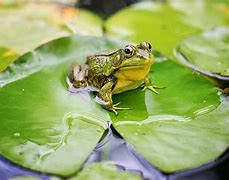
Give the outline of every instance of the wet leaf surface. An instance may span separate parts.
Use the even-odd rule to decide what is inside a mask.
[[[196,119],[188,121],[179,121],[173,116],[162,119],[156,117],[154,120],[146,120],[138,122],[134,121],[122,122],[118,122],[114,123],[116,130],[130,143],[152,164],[165,172],[173,172],[193,168],[214,160],[222,154],[226,149],[228,147],[229,141],[228,125],[229,101],[228,97],[223,97],[222,102],[216,110],[198,117]]]
[[[107,179],[116,180],[120,179],[133,180],[139,180],[141,179],[139,176],[132,173],[122,172],[118,171],[115,166],[112,163],[106,162],[102,163],[98,163],[87,165],[84,168],[75,178],[71,178],[71,180],[86,180],[84,179],[91,180],[109,180]]]
[[[36,50],[21,57],[6,70],[0,77],[0,113],[2,122],[0,128],[0,143],[5,145],[0,147],[0,153],[7,158],[23,166],[40,171],[63,175],[67,176],[79,170],[107,127],[107,121],[112,120],[116,129],[129,142],[152,164],[167,172],[191,168],[216,158],[223,152],[228,144],[227,124],[222,120],[207,118],[202,121],[197,118],[205,117],[210,111],[217,113],[216,109],[220,102],[216,87],[200,75],[169,60],[155,63],[151,68],[150,76],[155,84],[167,88],[159,90],[160,96],[148,91],[142,92],[140,88],[114,96],[114,102],[122,102],[121,106],[133,108],[130,110],[120,111],[119,116],[115,117],[113,113],[109,113],[93,101],[93,96],[86,92],[74,94],[68,92],[66,85],[66,70],[73,61],[83,64],[87,55],[101,52],[107,49],[122,47],[125,42],[116,41],[105,38],[87,37],[75,37],[58,39],[41,47]],[[222,118],[226,117],[227,107],[222,112]],[[213,149],[212,144],[218,144]]]
[[[183,15],[182,17],[183,21],[195,27],[197,27],[203,30],[213,28],[217,26],[228,25],[229,23],[229,12],[228,10],[229,6],[221,1],[207,0],[191,1],[187,1],[173,0],[169,0],[169,5],[174,9],[182,13]]]
[[[206,31],[200,34],[186,38],[180,42],[177,48],[177,56],[181,61],[189,66],[202,72],[208,75],[222,79],[228,77],[229,80],[229,63],[228,59],[229,55],[229,28],[225,27],[217,28],[212,30]]]
[[[213,27],[218,25],[229,24],[228,14],[227,10],[227,6],[222,5],[216,6],[215,5],[209,6],[203,1],[186,1],[182,2],[178,0],[179,1],[172,1],[168,3],[163,3],[143,2],[136,4],[129,8],[124,9],[120,11],[111,17],[107,20],[105,25],[107,33],[113,36],[118,37],[136,42],[147,41],[151,42],[154,48],[171,57],[178,41],[191,34],[197,33],[203,29]],[[190,6],[192,8],[190,11]]]
[[[182,67],[171,61],[165,61],[153,65],[151,69],[151,75],[156,84],[167,88],[159,90],[159,96],[149,91],[145,93],[137,89],[132,92],[128,92],[117,95],[114,99],[121,102],[123,107],[130,107],[132,110],[120,112],[120,116],[116,117],[111,114],[115,129],[122,135],[127,142],[131,143],[136,150],[149,162],[160,169],[165,172],[171,172],[194,168],[217,158],[225,151],[229,143],[229,140],[227,115],[229,111],[228,106],[228,98],[224,99],[218,108],[219,98],[217,94],[217,89],[209,82],[197,73],[193,72],[189,69]]]
[[[54,39],[67,36],[74,34],[92,35],[101,36],[102,34],[102,22],[100,18],[94,14],[88,11],[84,10],[79,10],[77,9],[50,3],[28,3],[20,6],[4,7],[0,7],[0,22],[1,26],[0,31],[0,45],[14,51],[19,55],[21,55],[32,50],[37,47]],[[0,71],[6,67],[8,61],[3,60],[6,62],[0,61]]]
[[[217,88],[215,87],[209,82],[200,75],[189,69],[181,66],[170,60],[167,61],[159,62],[151,66],[150,77],[153,84],[160,86],[165,87],[165,89],[157,89],[159,95],[155,94],[155,93],[148,90],[142,92],[141,88],[116,95],[114,97],[115,102],[121,102],[123,107],[128,107],[132,109],[125,111],[121,111],[118,117],[112,115],[113,121],[139,121],[147,119],[152,120],[158,120],[158,118],[166,119],[171,117],[176,119],[179,121],[185,121],[194,118],[199,115],[209,112],[213,110],[218,106],[219,102],[219,98],[217,94]]]
[[[66,72],[68,67],[73,61],[84,62],[87,55],[99,51],[116,46],[109,41],[97,38],[89,37],[86,38],[76,37],[74,38],[66,38],[55,41],[40,48],[19,58],[17,62],[13,64],[7,78],[3,77],[2,82],[7,81],[0,90],[0,113],[1,117],[0,136],[0,144],[4,144],[0,149],[0,154],[13,161],[21,165],[35,170],[62,175],[70,175],[80,168],[95,146],[100,139],[104,131],[107,127],[107,121],[109,119],[105,110],[95,103],[87,92],[83,93],[75,94],[70,93],[67,89],[66,82]]]

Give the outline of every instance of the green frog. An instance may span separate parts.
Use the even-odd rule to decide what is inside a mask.
[[[117,106],[121,103],[113,104],[112,95],[120,93],[137,88],[143,85],[143,90],[148,89],[157,94],[159,93],[154,88],[164,88],[152,85],[148,76],[151,66],[154,62],[154,58],[151,52],[151,47],[150,43],[146,42],[142,42],[135,46],[130,44],[126,46],[111,53],[105,54],[99,54],[88,56],[86,62],[85,66],[81,66],[78,64],[73,64],[70,68],[68,72],[68,84],[73,86],[76,90],[80,91],[86,89],[90,91],[97,91],[98,93],[95,99],[98,103],[102,105],[106,110],[113,111],[116,115],[118,114],[117,110],[126,109],[130,109]]]

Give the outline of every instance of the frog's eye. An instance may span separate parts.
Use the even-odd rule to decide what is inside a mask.
[[[141,44],[140,42],[140,47],[144,49],[146,49],[150,51],[151,51],[152,47],[150,43],[146,42],[142,42]]]
[[[130,46],[126,46],[125,49],[125,53],[127,57],[130,57],[134,55],[134,47]]]
[[[147,43],[147,46],[150,51],[151,51],[152,47],[150,43]]]

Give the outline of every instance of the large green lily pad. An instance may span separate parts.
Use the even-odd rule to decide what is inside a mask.
[[[148,91],[143,92],[140,88],[114,96],[114,102],[123,102],[120,106],[133,108],[122,112],[116,117],[95,103],[89,93],[85,92],[74,94],[68,92],[66,85],[66,72],[69,65],[74,61],[83,64],[87,55],[103,51],[112,48],[122,47],[124,43],[105,38],[87,37],[75,37],[58,39],[41,47],[36,50],[21,57],[0,76],[0,113],[1,117],[0,136],[0,143],[5,145],[0,147],[0,154],[23,166],[40,171],[68,176],[80,168],[106,129],[107,121],[112,120],[116,129],[152,164],[167,172],[191,168],[216,158],[223,152],[228,144],[227,124],[223,120],[216,123],[209,118],[196,124],[196,130],[191,124],[197,121],[192,118],[206,117],[204,116],[216,108],[220,102],[216,87],[199,74],[187,68],[178,65],[170,60],[158,62],[152,66],[150,74],[151,80],[156,84],[167,88],[159,90],[160,96]],[[220,144],[216,147],[212,148],[212,144]],[[217,124],[220,130],[213,129]],[[212,141],[208,140],[205,139],[210,137]],[[166,129],[160,131],[166,125]],[[204,153],[202,147],[206,148]]]
[[[128,111],[119,112],[121,113],[118,117],[112,116],[113,121],[138,121],[147,119],[147,118],[151,119],[164,118],[166,119],[170,116],[178,120],[185,121],[191,118],[191,119],[197,116],[211,111],[217,107],[219,103],[219,98],[217,94],[217,89],[209,82],[201,76],[193,71],[178,65],[172,61],[169,60],[158,63],[154,64],[151,68],[150,76],[152,83],[165,88],[156,90],[161,94],[158,95],[148,90],[144,93],[139,87],[139,89],[116,95],[114,100],[117,102],[122,102],[122,106],[132,108]],[[138,102],[136,104],[135,98]]]
[[[136,42],[145,41],[150,41],[154,47],[154,48],[171,57],[178,41],[179,41],[188,35],[198,32],[203,29],[213,27],[217,25],[229,24],[228,16],[224,15],[224,9],[220,9],[223,5],[216,9],[215,6],[207,6],[204,1],[178,1],[166,3],[142,2],[120,11],[107,20],[105,25],[107,33],[113,36],[118,37]],[[226,14],[226,8],[225,11]]]
[[[123,106],[133,108],[127,112],[121,112],[120,116],[116,117],[111,115],[114,127],[141,155],[152,164],[165,172],[172,172],[179,171],[196,167],[211,161],[217,158],[225,151],[229,144],[229,138],[228,127],[229,129],[228,119],[229,107],[228,109],[229,98],[224,99],[218,108],[219,98],[217,94],[217,89],[209,82],[197,73],[189,69],[181,67],[171,61],[165,61],[152,66],[152,73],[155,84],[165,86],[166,89],[159,90],[160,94],[158,95],[148,91],[144,93],[139,90],[135,90],[135,94],[128,92],[115,96],[115,101],[121,101]]]
[[[169,0],[169,5],[174,9],[183,13],[183,21],[196,27],[198,27],[203,30],[213,28],[213,27],[222,25],[229,24],[229,14],[228,10],[229,6],[225,4],[219,0],[216,1],[218,2],[214,2],[214,0],[197,0],[199,1],[193,0],[187,1],[173,0]]]
[[[62,175],[69,175],[78,170],[92,151],[96,144],[100,139],[104,131],[107,127],[107,120],[109,120],[106,111],[93,101],[88,93],[73,94],[68,91],[65,80],[66,78],[66,72],[69,65],[72,61],[84,62],[87,55],[99,51],[116,46],[108,40],[90,37],[84,38],[76,37],[74,38],[66,38],[55,41],[40,48],[19,58],[16,63],[11,65],[1,76],[2,88],[0,88],[0,115],[1,119],[0,134],[0,144],[4,144],[0,149],[0,154],[13,161],[21,165],[35,170]]]
[[[37,47],[54,39],[67,36],[74,34],[93,35],[98,36],[102,36],[102,20],[96,15],[88,11],[72,8],[50,3],[28,3],[20,6],[4,7],[0,7],[0,22],[1,26],[0,31],[0,46],[5,47],[10,50],[14,50],[18,56],[30,51]],[[6,68],[9,64],[7,60],[0,58],[0,72]]]
[[[163,117],[158,116],[153,119],[148,119],[138,122],[134,121],[122,122],[118,122],[114,124],[116,129],[128,142],[132,144],[137,151],[141,154],[151,163],[165,172],[170,172],[179,171],[196,167],[214,160],[222,154],[227,149],[229,142],[229,131],[228,133],[229,126],[228,119],[229,107],[228,109],[229,99],[224,97],[220,106],[215,110],[207,114],[200,116],[193,120],[187,121],[180,121],[175,117],[171,116]]]
[[[229,28],[225,27],[220,27],[222,28],[217,28],[212,30],[206,31],[198,35],[193,36],[186,38],[180,42],[177,48],[177,55],[180,60],[189,66],[202,72],[209,75],[222,79],[229,79],[229,63],[228,59],[229,55]]]

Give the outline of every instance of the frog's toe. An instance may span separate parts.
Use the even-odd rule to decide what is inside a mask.
[[[116,110],[116,109],[112,108],[113,109],[109,109],[113,112],[114,112],[114,113],[117,117],[118,113]]]
[[[152,91],[156,94],[158,95],[159,93],[155,88],[154,86],[150,86],[146,87],[146,88]]]
[[[113,107],[117,107],[120,103],[121,105],[121,102],[117,102],[119,103],[113,104]]]
[[[109,108],[106,108],[109,110],[115,113],[116,117],[118,115],[118,111],[116,110],[128,110],[131,108],[123,107],[117,107],[120,103],[121,102],[117,103],[113,105]]]
[[[160,94],[159,93],[156,89],[163,89],[166,87],[153,85],[149,85],[147,86],[143,86],[145,87],[141,90],[143,91],[147,89],[151,90],[152,91],[156,94]]]
[[[116,109],[117,110],[125,110],[126,109],[127,110],[131,108],[121,107],[116,107],[120,104],[122,103],[120,102],[117,103],[112,106],[112,107]]]
[[[167,87],[163,86],[151,85],[156,89],[165,89]]]
[[[122,107],[113,107],[117,110],[128,110],[132,108]]]

